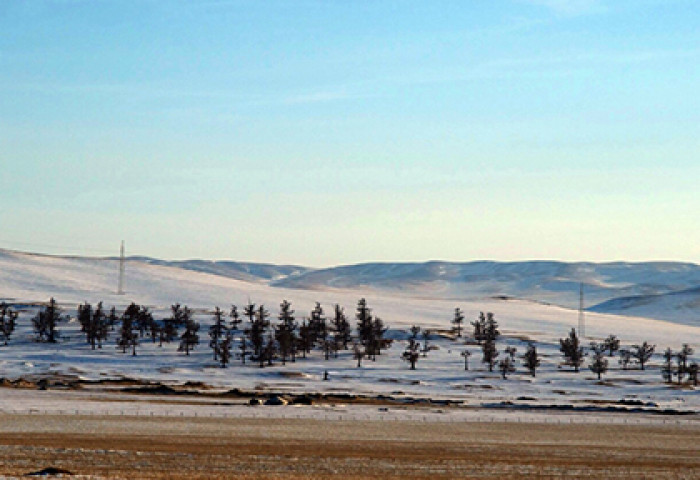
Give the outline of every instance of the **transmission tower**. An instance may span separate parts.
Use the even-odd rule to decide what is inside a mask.
[[[120,251],[119,268],[119,273],[118,286],[117,295],[125,295],[124,288],[125,264],[125,249],[124,242],[122,239]]]
[[[584,303],[584,287],[582,282],[580,285],[580,291],[578,323],[578,331],[580,339],[585,337],[585,326]]]

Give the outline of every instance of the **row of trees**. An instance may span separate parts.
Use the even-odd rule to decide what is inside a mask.
[[[246,304],[241,315],[234,304],[227,314],[216,306],[208,333],[214,360],[225,368],[236,355],[244,365],[248,359],[262,367],[279,360],[282,364],[293,362],[300,356],[304,358],[314,349],[320,349],[326,360],[338,356],[338,351],[351,349],[359,368],[364,357],[373,360],[392,343],[385,336],[387,329],[381,319],[373,315],[365,299],[360,299],[355,312],[356,336],[342,307],[335,305],[331,316],[327,318],[319,302],[299,324],[290,302],[285,300],[280,305],[276,324],[270,320],[270,314],[263,305]],[[117,330],[116,346],[125,354],[128,350],[135,357],[139,341],[149,340],[160,345],[179,340],[178,350],[188,355],[199,343],[199,326],[188,306],[171,305],[170,316],[157,320],[147,307],[132,303],[118,316],[114,306],[107,312],[100,301],[95,307],[88,303],[78,305],[77,316],[81,330],[92,349],[101,348],[113,331]],[[636,363],[642,371],[657,347],[646,342],[621,349],[619,339],[612,334],[601,343],[592,342],[587,351],[581,344],[576,332],[573,328],[566,338],[560,339],[559,348],[564,358],[564,363],[578,372],[590,352],[589,369],[600,377],[609,369],[608,357],[619,356],[619,362],[624,370]],[[480,312],[478,318],[472,322],[472,340],[481,347],[482,361],[491,373],[497,367],[504,379],[516,369],[516,348],[507,345],[500,360],[496,342],[500,335],[498,323],[492,313]],[[694,351],[686,343],[677,353],[668,348],[664,353],[663,378],[670,383],[675,377],[680,384],[686,377],[697,386],[698,364],[690,359]],[[67,319],[53,298],[31,319],[37,341],[54,343],[61,337],[57,325]],[[421,357],[426,357],[430,349],[430,331],[413,325],[402,357],[414,371]],[[19,314],[3,301],[0,305],[0,340],[7,344],[15,328]],[[535,345],[530,343],[521,358],[527,371],[534,377],[541,362]],[[451,324],[455,340],[463,336],[465,317],[460,308],[456,308]],[[471,352],[463,349],[464,367],[468,371]]]
[[[481,346],[482,354],[482,363],[486,364],[490,372],[497,366],[503,378],[507,378],[507,375],[515,371],[517,348],[508,345],[504,350],[504,358],[498,361],[499,353],[496,345],[496,341],[500,335],[498,324],[493,313],[480,312],[478,318],[471,323],[473,330],[473,339]],[[421,350],[418,340],[418,335],[421,331],[420,327],[414,326],[410,329],[411,335],[401,358],[410,363],[410,368],[414,370],[422,352],[425,357],[429,350],[428,345],[429,331],[423,329],[424,345]],[[536,376],[536,371],[541,362],[535,344],[530,342],[524,355],[521,356],[525,366],[532,376]],[[465,318],[460,308],[456,308],[452,322],[453,326],[452,331],[457,338],[462,337],[463,323]],[[465,349],[460,353],[464,360],[464,369],[469,371],[469,359],[471,352]]]
[[[297,321],[291,303],[285,300],[281,303],[276,323],[270,322],[270,315],[263,305],[257,306],[250,302],[243,308],[243,316],[248,320],[243,328],[239,330],[242,322],[236,306],[232,306],[229,316],[231,320],[230,325],[226,324],[223,313],[219,308],[215,309],[213,322],[209,330],[210,345],[215,360],[219,360],[224,368],[229,361],[234,343],[238,343],[238,356],[244,364],[248,358],[262,367],[273,364],[274,359],[285,365],[288,361],[295,362],[300,355],[303,359],[315,348],[321,350],[326,360],[338,356],[339,351],[349,349],[351,342],[354,355],[360,365],[362,358],[367,357],[373,360],[392,343],[384,337],[387,329],[381,319],[373,315],[365,299],[360,299],[355,313],[357,334],[353,337],[352,329],[344,310],[340,305],[334,305],[332,317],[327,317],[321,305],[318,301],[308,317],[303,317],[301,323]]]
[[[612,357],[619,352],[619,362],[625,371],[635,362],[642,371],[654,354],[656,346],[645,341],[626,348],[621,348],[619,339],[611,334],[601,343],[591,342],[589,349],[592,354],[589,369],[601,379],[602,375],[608,371],[609,365],[607,357]],[[471,323],[473,330],[472,337],[482,348],[482,363],[486,364],[490,373],[497,364],[504,379],[515,370],[515,347],[506,347],[504,351],[506,356],[498,362],[498,353],[495,342],[500,334],[493,314],[480,312],[478,319]],[[677,353],[668,348],[664,353],[664,363],[662,369],[662,375],[667,383],[672,383],[674,375],[680,384],[686,376],[696,387],[698,380],[698,364],[689,358],[695,352],[687,343]],[[560,340],[560,351],[564,358],[564,364],[573,367],[575,372],[578,372],[588,354],[580,343],[576,330],[572,328],[568,336]],[[534,377],[540,362],[535,345],[530,343],[525,354],[521,357],[527,369]],[[462,336],[463,325],[465,317],[460,309],[456,307],[452,321],[453,326],[452,331],[458,338]],[[404,359],[410,362],[413,370],[419,357],[415,355],[415,343],[411,341],[403,355]],[[461,353],[465,360],[465,370],[468,370],[468,359],[472,354],[466,350]]]
[[[273,323],[264,305],[246,304],[241,316],[235,304],[227,315],[217,306],[214,311],[212,323],[208,333],[213,356],[224,368],[229,364],[236,345],[242,364],[248,360],[256,362],[261,366],[272,365],[274,360],[295,362],[298,356],[304,358],[315,348],[321,349],[327,361],[331,356],[337,357],[340,350],[347,350],[352,342],[353,353],[359,364],[365,356],[373,360],[392,342],[384,337],[387,329],[380,317],[373,315],[365,299],[360,299],[355,313],[357,334],[353,336],[351,326],[342,307],[335,304],[332,316],[328,318],[319,302],[307,317],[303,317],[301,323],[297,321],[291,303],[285,300],[281,303],[277,322]],[[147,307],[132,303],[118,316],[114,306],[108,313],[101,302],[94,307],[87,302],[78,306],[77,315],[81,330],[92,349],[101,348],[116,327],[116,345],[124,354],[128,350],[136,357],[138,342],[148,339],[160,345],[179,339],[179,350],[188,355],[199,343],[199,324],[194,319],[192,310],[179,304],[172,305],[169,318],[156,319]],[[57,324],[67,319],[53,299],[32,318],[36,342],[55,343],[61,337]],[[0,313],[1,326],[12,321],[12,330],[17,316],[7,305]],[[11,332],[4,337],[8,341]]]

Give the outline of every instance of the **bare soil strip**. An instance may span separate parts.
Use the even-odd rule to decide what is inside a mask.
[[[157,418],[31,415],[0,415],[0,475],[17,476],[51,466],[95,478],[186,479],[246,479],[405,478],[428,479],[467,478],[700,478],[700,429],[693,426],[618,425],[612,426],[578,424],[570,425],[497,423],[428,423],[368,421],[336,422],[317,420],[268,419]]]

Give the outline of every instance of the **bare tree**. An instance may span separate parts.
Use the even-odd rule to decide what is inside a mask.
[[[423,357],[426,357],[430,349],[429,341],[431,333],[429,329],[425,329],[422,331],[423,343],[423,347],[421,351]]]
[[[291,309],[291,303],[285,300],[280,305],[280,312],[278,318],[280,322],[275,328],[275,334],[279,347],[279,351],[283,366],[289,356],[295,361],[296,330],[297,328],[294,315],[294,310]]]
[[[242,364],[246,364],[246,357],[251,354],[248,348],[248,341],[246,337],[242,336],[239,340],[239,351],[238,355],[242,362]]]
[[[347,350],[348,348],[348,344],[351,339],[351,327],[344,312],[344,310],[340,305],[336,304],[334,307],[333,327],[335,332],[334,340],[335,339],[335,348],[336,354],[342,345],[342,349]]]
[[[683,344],[681,350],[676,354],[677,358],[683,369],[687,369],[687,362],[690,357],[694,354],[694,350],[687,344]]]
[[[385,334],[388,329],[384,324],[382,319],[375,316],[372,326],[371,343],[370,341],[371,349],[371,355],[373,360],[375,360],[377,355],[381,355],[381,350],[388,347],[388,344],[384,337]]]
[[[231,323],[230,330],[233,331],[237,331],[240,324],[241,324],[242,320],[239,315],[238,313],[237,306],[232,304],[229,316],[231,318],[230,325]]]
[[[275,340],[272,334],[270,334],[264,347],[263,352],[263,359],[267,361],[267,366],[273,366],[273,360],[277,351],[277,348]],[[259,365],[262,367],[262,363]]]
[[[580,345],[576,330],[572,328],[568,337],[564,339],[560,339],[560,350],[565,358],[565,364],[574,367],[574,372],[579,372],[579,369],[583,362],[585,354],[583,349]]]
[[[321,336],[327,334],[327,326],[323,308],[319,302],[316,302],[314,309],[310,313],[309,322],[308,322],[312,345],[318,345]],[[322,341],[321,342],[321,348],[323,348]]]
[[[152,315],[147,307],[142,306],[136,318],[135,325],[136,329],[138,329],[140,338],[144,337],[146,332],[151,330],[154,320]],[[155,342],[155,338],[153,338],[153,342]]]
[[[92,320],[92,306],[86,302],[87,303],[78,305],[77,310],[77,319],[81,327],[81,332],[86,334],[87,343],[90,344],[91,331],[90,324]]]
[[[112,306],[109,314],[107,317],[107,321],[110,331],[114,331],[116,325],[119,320],[119,316],[116,313],[116,307]]]
[[[597,374],[599,381],[603,373],[607,372],[608,368],[608,360],[605,358],[603,349],[595,349],[589,368],[593,373]]]
[[[224,318],[224,314],[217,305],[214,311],[213,318],[214,320],[212,324],[209,328],[209,334],[210,340],[209,345],[213,352],[213,359],[218,361],[219,348],[219,344],[228,331]]]
[[[359,343],[364,347],[364,351],[367,353],[371,350],[373,339],[373,317],[371,313],[371,309],[367,306],[367,301],[363,298],[358,301],[358,304],[356,310],[356,314],[358,338]]]
[[[109,319],[104,312],[103,302],[99,302],[93,314],[93,323],[95,332],[94,336],[97,343],[98,348],[102,349],[102,344],[107,340],[109,333],[110,328],[109,325]],[[94,343],[93,348],[94,350]]]
[[[402,355],[402,359],[410,364],[410,369],[415,370],[416,364],[420,357],[419,351],[420,345],[414,338],[410,338],[407,346],[405,350]]]
[[[662,376],[667,384],[673,382],[673,375],[674,371],[672,362],[675,355],[674,354],[669,346],[663,353],[664,362],[661,370]]]
[[[258,361],[261,368],[264,367],[265,357],[265,351],[266,341],[265,337],[269,324],[269,313],[262,304],[256,309],[255,304],[249,303],[244,310],[244,314],[249,318],[249,326],[245,329],[245,333],[249,340],[252,347],[253,359]]]
[[[61,333],[57,330],[57,324],[65,319],[61,314],[61,310],[58,306],[54,298],[51,298],[48,304],[38,312],[32,321],[37,336],[36,338],[38,342],[56,343],[56,342]]]
[[[186,307],[183,310],[184,330],[180,338],[180,344],[177,351],[184,351],[187,356],[189,356],[190,352],[195,346],[199,344],[199,337],[197,333],[199,331],[200,325],[194,319],[191,310]]]
[[[610,335],[603,341],[603,349],[607,351],[609,356],[613,357],[615,353],[619,350],[620,346],[620,342],[618,338],[614,335]]]
[[[500,331],[498,329],[498,324],[493,313],[487,311],[486,317],[484,335],[486,340],[496,341],[500,335]]]
[[[480,311],[478,319],[470,323],[473,327],[473,336],[475,340],[479,345],[485,340],[486,320],[485,314]]]
[[[496,348],[495,341],[490,339],[486,339],[482,345],[482,363],[484,363],[488,366],[489,372],[493,372],[493,368],[497,362],[497,358],[499,354]]]
[[[149,335],[152,340],[152,343],[155,343],[156,341],[161,339],[161,332],[164,328],[151,316],[149,323]],[[162,346],[162,343],[159,343],[159,346]]]
[[[631,350],[627,349],[620,349],[619,352],[619,360],[618,360],[621,365],[623,370],[627,370],[629,365],[631,362],[632,358],[632,354]]]
[[[184,326],[186,313],[179,303],[177,304],[171,305],[171,315],[170,319],[177,328]]]
[[[8,345],[8,342],[15,329],[18,313],[11,308],[8,304],[3,301],[0,304],[0,334],[5,345]]]
[[[357,368],[360,368],[362,359],[366,356],[366,353],[364,347],[361,343],[357,342],[353,345],[353,356],[357,361]]]
[[[693,385],[697,387],[698,385],[698,364],[695,362],[691,362],[687,368],[689,376],[689,380],[693,383]]]
[[[136,356],[136,347],[138,344],[138,335],[135,329],[136,320],[139,314],[140,308],[138,305],[132,302],[124,311],[121,317],[121,325],[117,342],[117,347],[122,349],[122,353],[126,353],[126,349],[132,348],[132,356]]]
[[[504,380],[507,379],[507,375],[511,373],[515,372],[515,366],[509,355],[499,362],[499,369]]]
[[[227,328],[224,338],[219,341],[216,345],[217,351],[217,355],[221,368],[226,368],[230,361],[231,355],[231,350],[233,339],[231,332]]]
[[[463,350],[460,354],[464,359],[464,370],[467,371],[469,370],[468,360],[471,355],[471,353],[467,350]]]
[[[537,376],[536,375],[536,371],[540,364],[540,361],[536,347],[533,343],[529,343],[528,347],[525,353],[522,357],[524,361],[524,365],[528,370],[533,377]]]
[[[81,326],[81,331],[85,333],[87,342],[93,350],[98,346],[102,349],[102,341],[107,339],[108,331],[108,321],[105,315],[102,302],[100,302],[97,307],[93,310],[92,306],[88,303],[79,305],[77,309],[77,314],[78,320]]]
[[[299,333],[297,341],[298,342],[298,346],[297,350],[300,350],[302,353],[302,358],[306,358],[307,353],[309,353],[313,345],[312,336],[311,331],[306,318],[303,318],[301,326],[299,328]]]
[[[324,353],[324,359],[329,361],[334,343],[331,332],[330,333],[327,319],[321,315],[318,318],[315,329],[316,342]]]
[[[678,383],[680,384],[684,375],[688,372],[688,359],[693,355],[694,351],[688,344],[683,344],[681,350],[676,353],[677,365],[678,363],[677,369]]]
[[[171,343],[178,335],[178,331],[176,323],[172,318],[163,319],[163,323],[162,327],[158,329],[159,341],[159,347],[160,345],[162,348],[163,342]]]
[[[652,356],[655,349],[655,345],[651,345],[645,341],[640,345],[632,345],[632,356],[636,359],[640,366],[641,371],[645,369],[645,365]]]
[[[452,321],[453,326],[454,324],[453,330],[456,334],[458,338],[462,336],[462,325],[465,318],[463,313],[459,307],[456,307],[454,313]]]

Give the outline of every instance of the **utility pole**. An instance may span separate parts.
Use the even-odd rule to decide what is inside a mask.
[[[578,331],[580,339],[585,337],[585,327],[584,304],[584,288],[583,283],[580,283],[580,299],[579,304],[578,327]]]
[[[119,268],[119,273],[118,286],[117,295],[125,295],[124,288],[125,262],[125,249],[124,242],[122,239],[120,251]]]

